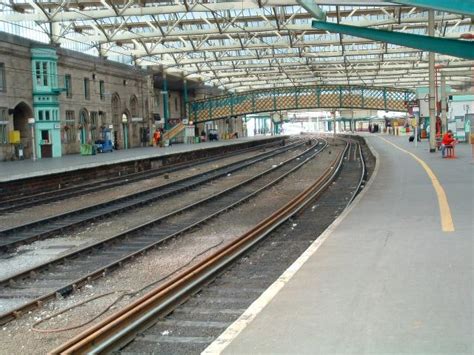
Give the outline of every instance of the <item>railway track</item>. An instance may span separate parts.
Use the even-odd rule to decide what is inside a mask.
[[[273,147],[278,143],[272,142],[260,146],[248,148],[210,158],[203,158],[189,162],[184,162],[145,171],[109,178],[105,180],[91,181],[83,184],[66,187],[57,190],[23,196],[16,198],[10,198],[6,200],[0,201],[0,215],[6,213],[20,210],[38,205],[59,201],[69,198],[116,187],[135,182],[156,177],[179,170],[216,161],[233,156],[245,153]],[[289,144],[295,144],[295,142]]]
[[[299,155],[289,159],[282,163],[214,195],[141,225],[115,235],[105,240],[87,246],[63,256],[0,281],[0,299],[9,300],[15,305],[10,310],[0,316],[0,324],[6,323],[19,316],[26,311],[39,307],[42,303],[59,295],[66,296],[93,279],[100,277],[119,267],[125,262],[132,259],[168,239],[191,229],[240,204],[276,183],[305,164],[326,147],[327,143],[312,146]],[[180,217],[178,221],[170,222],[178,213]]]
[[[151,188],[123,197],[91,206],[33,221],[14,227],[8,229],[0,230],[0,252],[7,252],[20,245],[30,243],[36,240],[48,238],[65,231],[73,229],[86,223],[112,215],[122,213],[131,209],[146,205],[154,201],[162,199],[204,184],[255,164],[290,150],[305,145],[301,142],[297,142],[262,154],[215,169],[172,182],[168,184]]]
[[[348,205],[360,189],[366,177],[365,165],[358,143],[347,143],[346,149],[334,161],[331,167],[309,188],[251,230],[178,276],[140,298],[128,306],[88,329],[54,350],[53,353],[108,353],[120,350],[128,354],[139,353],[188,354],[201,352],[257,298],[308,246],[336,217],[330,213],[315,227],[315,216],[321,217],[330,205],[336,214]],[[338,194],[339,206],[334,206],[334,194]],[[318,208],[312,202],[321,195],[317,202]],[[347,187],[351,189],[342,189],[341,185]],[[331,184],[337,178],[337,184]],[[311,202],[312,208],[306,208]]]

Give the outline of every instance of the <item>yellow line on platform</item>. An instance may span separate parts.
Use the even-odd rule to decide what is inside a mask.
[[[430,179],[437,195],[441,220],[441,224],[443,232],[454,232],[455,230],[449,205],[446,194],[438,179],[427,163],[414,154],[402,148],[386,139],[379,136],[379,138],[390,144],[396,148],[410,155],[424,168]]]

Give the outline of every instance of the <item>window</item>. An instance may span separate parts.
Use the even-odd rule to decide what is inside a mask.
[[[119,114],[121,106],[120,103],[120,98],[116,92],[112,97],[111,105],[112,107],[112,123],[116,124],[120,124],[120,116]]]
[[[41,137],[43,145],[44,143],[48,144],[49,142],[49,131],[47,130],[41,130]]]
[[[4,63],[0,63],[0,91],[6,91],[6,81],[5,68]]]
[[[0,144],[7,144],[8,142],[8,123],[7,112],[7,108],[3,107],[0,107]]]
[[[154,112],[158,112],[159,107],[160,103],[159,97],[157,94],[155,97],[154,95],[153,110]]]
[[[132,117],[138,117],[139,113],[138,112],[138,101],[136,96],[132,96],[131,100],[130,101],[130,109]]]
[[[41,64],[40,62],[36,62],[35,65],[35,71],[36,81],[36,85],[40,86],[42,85],[41,74]]]
[[[84,78],[84,96],[86,100],[89,100],[90,98],[90,83],[88,78]]]
[[[43,121],[43,112],[44,111],[40,110],[38,112],[38,119],[39,121]]]
[[[67,98],[71,98],[72,96],[72,78],[70,74],[66,74],[65,76],[65,80],[66,96]]]
[[[75,119],[75,112],[73,111],[66,111],[66,117],[64,130],[65,132],[65,140],[64,138],[65,143],[71,143],[75,141],[76,137],[76,129],[75,124],[76,126]]]
[[[56,67],[55,63],[51,63],[47,61],[34,61],[34,74],[37,87],[57,86],[57,79],[55,75]]]
[[[105,83],[102,79],[99,83],[99,90],[100,96],[100,100],[105,100]]]
[[[42,66],[43,74],[42,72],[43,80],[43,86],[48,86],[49,83],[48,78],[49,80],[48,62],[42,62]]]

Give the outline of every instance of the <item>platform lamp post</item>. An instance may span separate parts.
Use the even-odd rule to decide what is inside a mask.
[[[28,118],[28,123],[30,126],[32,141],[32,160],[35,161],[36,159],[36,152],[35,127],[35,118]]]

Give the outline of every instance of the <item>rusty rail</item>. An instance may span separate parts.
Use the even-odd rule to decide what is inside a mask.
[[[123,346],[133,339],[136,334],[152,325],[158,317],[163,317],[196,292],[225,266],[263,238],[297,212],[322,192],[333,180],[337,175],[342,165],[344,156],[349,145],[346,141],[346,147],[333,161],[324,173],[307,189],[298,195],[286,205],[275,212],[249,231],[220,249],[216,252],[179,275],[141,297],[126,307],[111,315],[94,326],[86,330],[49,353],[53,354],[109,353]]]

